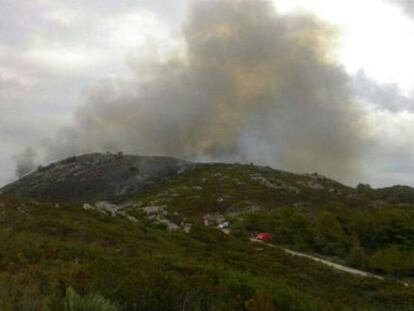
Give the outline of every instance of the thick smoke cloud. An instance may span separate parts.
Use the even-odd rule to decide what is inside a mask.
[[[407,15],[413,18],[414,18],[414,0],[387,0],[389,1],[396,4],[400,5],[403,8]]]
[[[353,79],[353,87],[355,96],[360,100],[375,105],[377,109],[388,110],[394,113],[404,111],[414,112],[414,93],[410,96],[403,94],[397,84],[381,84],[369,78],[364,71],[359,71]]]
[[[103,86],[77,111],[73,126],[60,131],[57,139],[47,147],[48,159],[56,159],[79,153],[95,151],[120,151],[139,154],[162,154],[194,159],[241,161],[265,164],[296,171],[318,171],[343,180],[357,168],[357,118],[350,95],[351,82],[341,67],[337,65],[331,51],[336,38],[335,30],[313,17],[304,15],[278,15],[268,2],[253,0],[210,0],[192,2],[189,19],[184,27],[185,45],[184,51],[171,56],[166,60],[147,62],[145,67],[136,66],[137,77],[135,81]]]
[[[13,159],[16,163],[16,167],[15,171],[16,177],[20,178],[34,170],[35,170],[36,166],[37,154],[35,150],[33,148],[27,147],[23,152],[19,154],[14,156]]]
[[[23,85],[18,80],[4,77],[0,72],[0,98],[3,98],[13,94],[22,90],[23,89]]]

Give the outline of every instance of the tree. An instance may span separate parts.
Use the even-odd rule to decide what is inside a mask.
[[[323,253],[328,255],[332,255],[341,256],[345,254],[350,244],[344,231],[341,225],[335,217],[331,213],[327,212],[322,212],[317,219],[314,226],[315,243],[319,251]]]
[[[371,257],[369,262],[370,268],[377,271],[384,272],[391,275],[396,274],[401,270],[401,267],[404,267],[405,256],[401,252],[397,246],[390,246],[390,247],[382,249],[378,251]]]
[[[277,220],[274,226],[275,235],[279,242],[286,244],[294,245],[296,248],[303,249],[307,249],[309,242],[308,240],[310,236],[309,227],[309,222],[306,218],[301,212],[296,210],[288,207],[283,209],[274,216]]]
[[[368,258],[366,253],[363,247],[362,247],[358,238],[355,234],[352,239],[352,246],[349,254],[347,260],[348,261],[350,265],[357,267],[362,268],[366,267]]]

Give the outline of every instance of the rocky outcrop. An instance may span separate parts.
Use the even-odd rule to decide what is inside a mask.
[[[86,203],[83,205],[83,209],[86,210],[95,210],[106,215],[112,216],[113,217],[120,216],[125,218],[132,222],[138,222],[137,218],[134,217],[127,214],[124,210],[125,206],[120,206],[103,201],[104,202],[99,202],[94,205],[93,205]]]

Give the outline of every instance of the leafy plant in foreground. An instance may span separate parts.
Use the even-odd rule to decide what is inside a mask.
[[[83,297],[76,293],[73,288],[69,287],[66,291],[66,297],[64,303],[64,310],[67,311],[116,311],[117,309],[115,305],[108,300],[101,296],[97,294],[93,294]]]

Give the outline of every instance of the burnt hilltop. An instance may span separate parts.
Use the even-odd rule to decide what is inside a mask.
[[[118,199],[123,197],[142,192],[150,186],[177,175],[191,167],[192,163],[170,157],[146,156],[138,156],[118,154],[104,154],[94,153],[72,157],[43,167],[0,189],[0,193],[26,197],[78,201],[86,200],[91,201]]]

